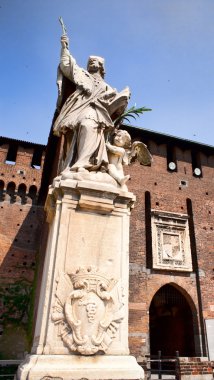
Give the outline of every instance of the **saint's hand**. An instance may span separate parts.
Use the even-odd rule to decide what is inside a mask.
[[[68,48],[69,44],[69,40],[67,36],[68,35],[63,34],[61,37],[61,44],[63,48]]]

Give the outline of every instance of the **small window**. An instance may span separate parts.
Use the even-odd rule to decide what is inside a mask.
[[[184,180],[181,180],[179,185],[182,187],[188,187],[188,181]]]
[[[25,170],[21,170],[23,169],[19,170],[18,169],[17,174],[24,175],[25,175]]]

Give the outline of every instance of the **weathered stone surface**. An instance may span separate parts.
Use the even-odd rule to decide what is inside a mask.
[[[80,181],[80,186],[69,181],[62,181],[58,188],[51,188],[47,206],[50,224],[50,234],[46,256],[41,297],[33,347],[33,352],[37,354],[67,354],[76,350],[84,354],[92,354],[100,350],[109,354],[128,354],[128,263],[129,241],[129,222],[130,206],[134,199],[131,193],[120,194],[116,191],[112,192],[104,191],[104,185],[95,184],[91,190],[86,183]],[[77,298],[81,303],[96,304],[99,310],[100,320],[94,319],[94,323],[88,321],[86,315],[80,322],[81,311],[77,311],[78,306]],[[115,330],[112,341],[110,330]],[[86,329],[91,328],[91,332],[88,336]],[[100,344],[91,344],[98,339]]]
[[[117,356],[97,355],[92,357],[61,355],[32,355],[28,357],[22,367],[19,368],[18,377],[24,380],[47,380],[52,379],[57,380],[61,379],[66,380],[76,380],[80,379],[97,380],[103,379],[104,380],[117,380],[142,379],[143,371],[141,367],[137,365],[135,358],[130,356]]]
[[[104,59],[100,57],[94,56],[89,57],[87,68],[86,70],[78,66],[75,60],[68,50],[68,38],[64,34],[61,39],[62,46],[60,64],[58,70],[58,77],[57,81],[59,93],[57,105],[59,114],[54,124],[53,131],[57,135],[65,134],[66,140],[64,155],[65,159],[62,165],[63,172],[71,171],[81,173],[87,171],[98,171],[107,170],[108,164],[108,159],[106,147],[106,135],[114,130],[113,116],[122,114],[128,103],[130,92],[126,87],[120,94],[104,81]],[[63,83],[64,77],[70,83],[74,84],[75,90],[67,98],[65,103],[62,105],[64,84]]]
[[[152,235],[153,257],[153,268],[160,269],[164,269],[185,271],[192,272],[192,261],[191,256],[189,232],[188,219],[188,215],[171,213],[162,211],[152,210]]]
[[[128,339],[128,304],[129,252],[129,224],[130,210],[135,199],[132,193],[123,192],[118,189],[111,190],[103,184],[80,181],[64,180],[56,182],[56,186],[50,188],[46,206],[50,227],[37,320],[34,341],[31,355],[19,371],[19,379],[24,380],[26,375],[29,379],[40,379],[46,376],[59,377],[66,379],[73,379],[85,377],[92,379],[134,379],[143,377],[143,370],[137,363],[135,358],[129,356]],[[66,372],[66,366],[70,367],[70,376]],[[86,358],[81,359],[80,355]]]

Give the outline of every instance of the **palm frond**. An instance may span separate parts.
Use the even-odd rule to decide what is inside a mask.
[[[149,111],[153,110],[152,109],[145,107],[135,108],[137,107],[133,106],[129,109],[125,110],[123,114],[122,114],[118,117],[115,119],[114,124],[116,126],[120,124],[125,120],[129,122],[130,122],[129,118],[133,118],[136,119],[136,115],[138,117],[145,112]]]

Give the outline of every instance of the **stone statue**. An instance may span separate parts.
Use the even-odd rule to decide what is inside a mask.
[[[58,82],[59,95],[57,105],[59,111],[55,115],[53,126],[54,133],[64,140],[64,155],[60,175],[54,179],[49,189],[45,207],[49,229],[46,253],[33,345],[31,352],[19,368],[16,380],[36,379],[47,380],[92,380],[119,379],[141,380],[145,377],[143,370],[134,357],[129,355],[128,338],[129,253],[129,229],[131,209],[135,201],[135,196],[125,188],[129,176],[124,176],[123,165],[136,157],[143,163],[151,162],[151,158],[146,147],[140,142],[131,143],[131,139],[128,133],[115,127],[124,115],[130,93],[127,88],[120,93],[104,82],[104,59],[94,56],[89,58],[87,70],[80,68],[69,52],[66,31],[61,18],[63,29],[61,59],[58,71]]]
[[[108,167],[108,156],[105,142],[108,133],[114,131],[114,125],[113,120],[126,109],[130,95],[130,91],[126,87],[120,94],[104,81],[104,59],[96,56],[90,56],[88,61],[87,70],[79,67],[68,49],[68,37],[64,34],[61,38],[62,49],[57,81],[59,94],[58,103],[59,114],[54,124],[54,134],[59,136],[64,134],[67,142],[65,153],[65,160],[63,166],[63,172],[65,177],[69,177],[69,172],[76,172],[107,171]],[[69,95],[61,108],[63,76],[75,85],[75,91]]]
[[[130,177],[130,175],[124,175],[123,166],[124,165],[128,165],[128,156],[125,148],[130,148],[131,144],[131,138],[129,134],[124,130],[117,130],[113,137],[113,144],[112,144],[108,141],[106,144],[109,159],[108,172],[118,183],[121,187],[123,187]]]
[[[112,138],[112,145],[108,140],[106,143],[108,153],[109,163],[108,168],[108,172],[117,182],[123,190],[127,190],[125,183],[130,179],[130,175],[124,175],[123,165],[128,165],[136,159],[143,165],[150,165],[152,161],[152,157],[145,144],[139,141],[131,142],[131,137],[127,131],[123,130],[115,130],[114,134]]]

